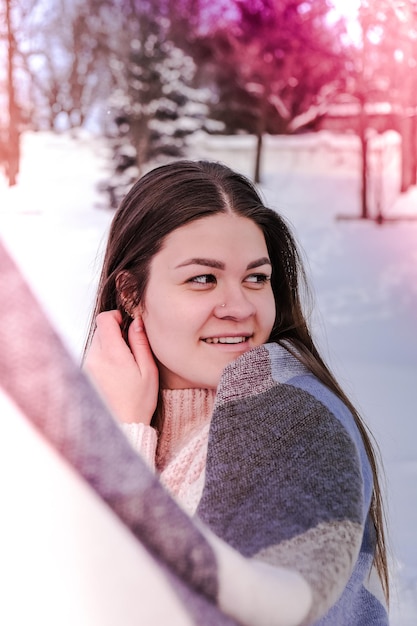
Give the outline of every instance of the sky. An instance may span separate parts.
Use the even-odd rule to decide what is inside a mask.
[[[359,40],[360,36],[360,30],[357,21],[358,10],[361,0],[331,0],[337,14],[338,14],[346,19],[346,26],[349,36],[354,42]]]
[[[333,5],[340,14],[352,20],[356,18],[358,9],[360,4],[360,0],[331,0]]]

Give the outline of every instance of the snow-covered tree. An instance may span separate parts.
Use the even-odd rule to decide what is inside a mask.
[[[131,38],[128,64],[123,68],[120,61],[116,61],[124,70],[119,87],[110,98],[110,109],[113,118],[112,141],[114,155],[115,173],[108,182],[107,189],[110,194],[112,206],[116,205],[137,176],[141,174],[145,165],[151,161],[182,156],[187,144],[187,138],[196,131],[204,128],[208,109],[207,103],[210,95],[207,89],[196,89],[193,84],[196,68],[193,59],[179,48],[167,37],[168,31],[166,20],[157,21],[142,23],[142,37]]]

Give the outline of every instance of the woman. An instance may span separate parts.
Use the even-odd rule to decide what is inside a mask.
[[[185,510],[245,557],[297,571],[312,591],[312,603],[302,624],[388,624],[381,588],[388,599],[388,579],[381,498],[375,456],[364,424],[317,352],[302,309],[300,291],[305,279],[294,239],[281,217],[264,205],[249,180],[218,163],[181,161],[154,169],[138,181],[124,199],[112,222],[85,358],[85,368],[135,448],[160,475],[160,479]]]

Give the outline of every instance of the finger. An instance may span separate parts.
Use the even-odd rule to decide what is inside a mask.
[[[96,319],[96,328],[91,343],[90,352],[104,355],[108,354],[113,359],[118,356],[122,356],[129,352],[128,348],[123,339],[120,326],[122,319],[121,313],[117,310],[113,310],[100,313]]]
[[[120,327],[122,320],[122,316],[120,310],[114,309],[116,310],[111,310],[102,312],[97,315],[96,320],[96,328],[98,329],[116,326]]]
[[[110,311],[106,311],[99,314],[96,319],[96,333],[99,337],[106,338],[110,338],[115,337],[121,335],[121,324],[122,318],[120,312],[117,310]]]
[[[157,372],[157,368],[145,330],[141,316],[135,317],[128,330],[128,339],[130,348],[137,363],[142,375],[148,374],[154,376]]]

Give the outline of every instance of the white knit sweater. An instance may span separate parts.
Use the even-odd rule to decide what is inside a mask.
[[[189,515],[194,515],[203,490],[209,430],[215,395],[215,390],[199,389],[187,389],[183,390],[163,390],[164,421],[159,437],[153,427],[138,423],[122,424],[122,428],[131,444],[153,470],[160,473],[161,481],[173,496]]]

